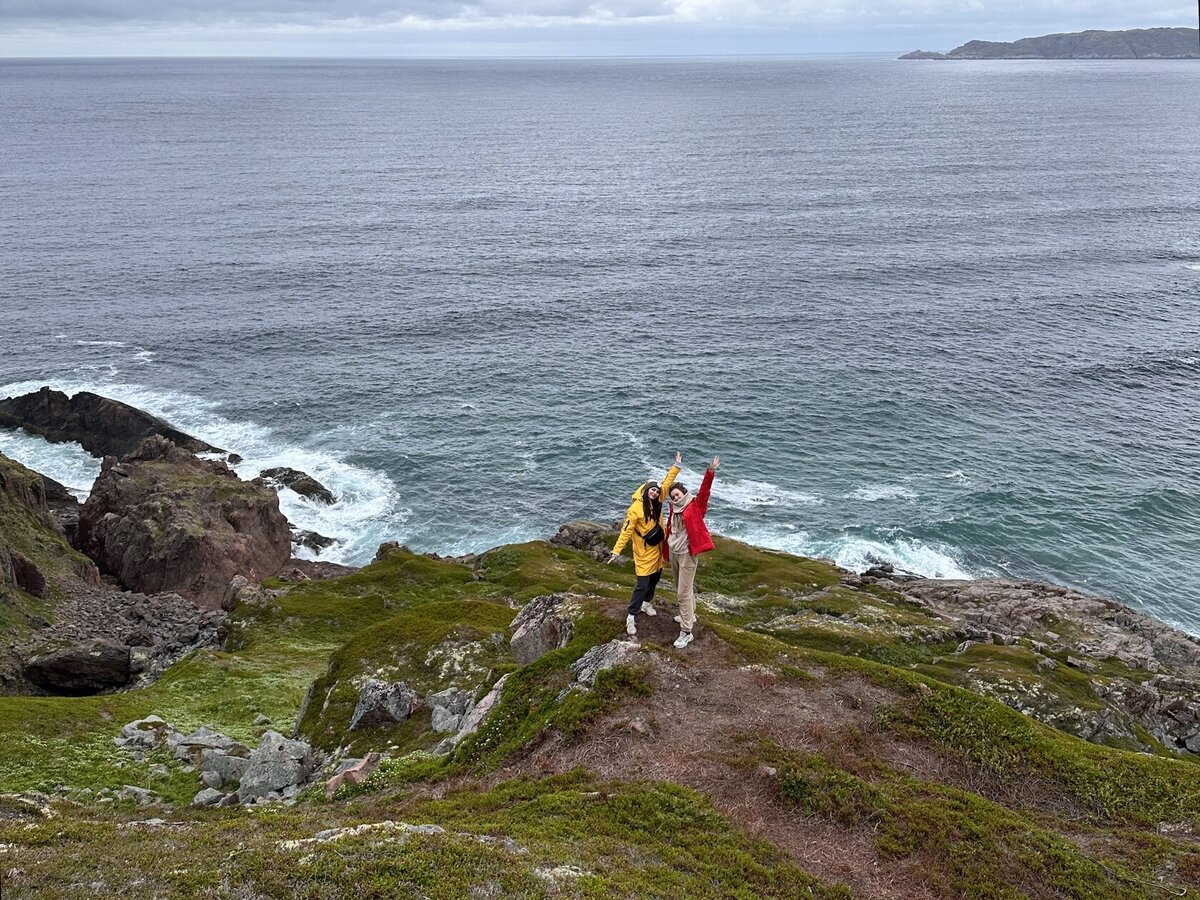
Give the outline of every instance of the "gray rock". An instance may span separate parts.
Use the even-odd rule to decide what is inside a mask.
[[[639,645],[634,642],[615,640],[592,648],[571,666],[576,681],[587,687],[593,687],[597,674],[621,663],[630,655],[640,650]]]
[[[349,727],[351,731],[356,730],[394,725],[407,719],[420,699],[418,693],[403,682],[387,682],[371,679],[362,687]]]
[[[220,775],[215,772],[202,770],[200,780],[202,784],[209,788],[216,789],[220,789],[223,784],[223,780]]]
[[[513,631],[510,645],[514,658],[522,665],[527,665],[548,652],[566,646],[573,635],[575,618],[579,612],[579,607],[568,594],[555,594],[536,597],[529,601],[509,626]]]
[[[132,800],[143,806],[150,805],[157,802],[158,798],[156,794],[147,789],[129,785],[124,785],[117,795],[118,799],[127,800]]]
[[[169,779],[171,774],[167,766],[160,764],[155,764],[150,767],[149,774],[151,778],[160,779]]]
[[[432,709],[432,730],[437,733],[450,733],[456,731],[461,724],[463,718],[473,707],[473,695],[466,691],[454,688],[450,688],[425,697],[425,703]]]
[[[204,788],[193,798],[192,805],[200,807],[207,806],[214,806],[224,799],[226,795],[218,790],[211,788]]]
[[[260,713],[256,717],[254,721],[254,725],[258,726],[270,724],[271,721],[270,718],[265,715]]]
[[[305,785],[318,764],[311,746],[304,742],[285,738],[276,732],[268,730],[262,737],[259,746],[251,753],[248,766],[240,781],[237,798],[244,803],[277,798],[288,787]]]
[[[508,673],[500,678],[489,692],[464,718],[457,732],[440,744],[438,748],[438,752],[447,752],[457,745],[468,736],[476,732],[493,709],[498,704],[509,676]]]
[[[250,763],[249,754],[244,757],[211,749],[204,749],[201,754],[199,767],[202,773],[215,775],[218,780],[216,787],[220,787],[229,782],[240,781],[249,767]]]

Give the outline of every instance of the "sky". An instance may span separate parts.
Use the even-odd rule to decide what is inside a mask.
[[[1063,31],[1197,25],[1195,0],[742,0],[0,0],[0,57],[85,56],[299,56],[366,57],[629,56],[886,52],[919,49],[948,50],[970,39],[1005,40]]]

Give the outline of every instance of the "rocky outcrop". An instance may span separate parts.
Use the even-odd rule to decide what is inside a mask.
[[[129,646],[112,641],[97,639],[86,643],[55,650],[34,658],[25,664],[25,676],[40,686],[58,693],[73,694],[94,693],[128,685],[131,675]]]
[[[249,764],[240,782],[237,793],[238,799],[242,804],[293,798],[307,784],[317,767],[317,759],[312,747],[303,741],[289,739],[270,729],[262,735],[259,745],[250,755]]]
[[[608,558],[619,534],[619,524],[607,525],[591,521],[577,521],[560,526],[558,532],[548,540],[551,545],[580,550],[602,562]]]
[[[450,733],[458,730],[465,716],[469,714],[474,706],[473,693],[460,689],[450,688],[427,696],[424,701],[431,709],[431,727],[435,733]]]
[[[892,573],[878,577],[866,574],[845,579],[879,585],[896,591],[945,620],[963,640],[956,652],[965,653],[974,642],[1026,646],[1039,656],[1035,668],[1047,673],[1062,665],[1086,675],[1097,698],[1107,706],[1098,710],[1043,708],[1035,690],[1012,681],[996,686],[975,678],[968,685],[1030,715],[1091,740],[1115,739],[1140,744],[1136,726],[1141,726],[1165,747],[1181,752],[1200,753],[1200,640],[1119,603],[1051,584],[1030,581],[897,579]]]
[[[34,685],[50,692],[89,693],[128,686],[143,687],[153,682],[174,663],[200,648],[217,646],[224,615],[198,608],[191,602],[173,593],[149,595],[88,589],[70,591],[56,607],[55,621],[15,646],[16,656],[25,661],[24,674]],[[107,669],[113,676],[98,684],[84,685],[67,676],[77,654],[91,655],[88,649],[97,639],[116,646],[127,660],[127,667]],[[54,674],[60,670],[59,659],[68,668],[64,674]],[[109,657],[116,658],[116,650]]]
[[[464,716],[457,732],[443,741],[438,747],[436,752],[447,753],[451,751],[468,736],[475,733],[500,702],[504,688],[510,676],[506,674],[499,679],[488,693]]]
[[[349,725],[351,731],[395,725],[406,720],[421,703],[418,693],[403,682],[385,682],[370,678],[361,689],[357,704]]]
[[[631,655],[639,651],[641,647],[635,642],[614,640],[605,644],[592,647],[578,660],[572,664],[571,669],[577,683],[588,688],[593,687],[597,676],[602,672],[622,663]]]
[[[365,758],[354,760],[347,760],[334,776],[327,780],[325,787],[326,796],[331,797],[342,787],[346,785],[356,785],[365,782],[379,766],[382,758],[378,752],[372,751]]]
[[[95,457],[123,456],[134,452],[145,439],[152,436],[161,436],[187,451],[225,453],[220,449],[178,430],[166,422],[127,404],[87,392],[80,392],[69,398],[62,392],[43,387],[39,391],[18,397],[0,400],[0,427],[19,428],[53,442],[76,442]]]
[[[202,606],[218,608],[232,577],[240,574],[256,582],[279,571],[290,557],[289,525],[279,509],[276,493],[260,483],[241,481],[223,462],[203,461],[161,436],[146,439],[137,450],[120,461],[106,456],[101,472],[84,507],[79,525],[79,544],[104,571],[116,577],[128,589],[146,592],[174,591]]]
[[[319,553],[336,544],[337,540],[310,530],[294,529],[292,535],[293,544],[298,547],[309,550],[315,553]]]
[[[289,467],[276,467],[262,471],[259,477],[277,489],[287,488],[304,497],[316,503],[327,505],[333,504],[336,500],[335,494],[314,478],[306,473]]]
[[[582,608],[567,594],[556,594],[536,597],[529,601],[509,626],[513,631],[510,647],[514,657],[520,665],[527,665],[546,653],[566,646],[574,632],[574,622]]]

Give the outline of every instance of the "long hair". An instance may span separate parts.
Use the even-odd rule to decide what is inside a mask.
[[[659,486],[654,482],[647,482],[643,487],[641,492],[643,511],[643,518],[656,520],[657,521],[661,515],[662,508],[661,495],[661,489],[659,499],[652,499],[649,495],[649,488]]]

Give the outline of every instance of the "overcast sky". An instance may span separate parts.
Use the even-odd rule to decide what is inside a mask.
[[[0,0],[0,56],[248,55],[299,56],[549,56],[804,53],[949,49],[972,38],[1006,40],[1052,32],[1089,29],[1197,25],[1194,0],[798,0]]]

